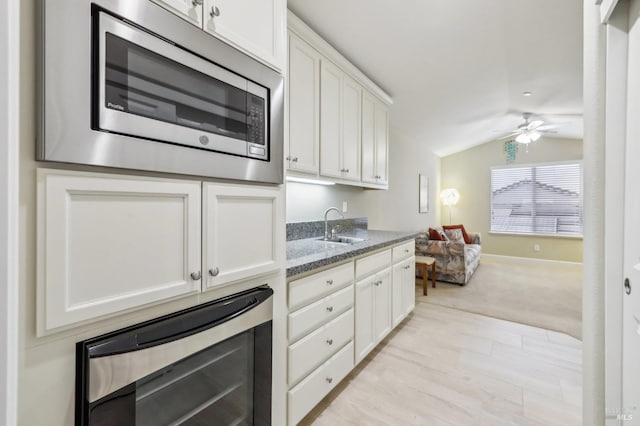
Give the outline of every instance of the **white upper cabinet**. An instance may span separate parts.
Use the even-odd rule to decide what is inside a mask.
[[[278,187],[261,187],[241,185],[204,183],[204,192],[203,212],[203,267],[204,289],[209,289],[240,280],[277,271],[285,260],[281,258],[280,228],[283,221],[282,195]]]
[[[285,69],[286,57],[286,0],[204,0],[204,29],[227,42],[241,49],[281,71]]]
[[[284,71],[286,64],[286,0],[152,0],[152,1],[200,28],[208,32],[266,64],[279,71]]]
[[[362,181],[375,184],[384,185],[388,185],[388,108],[381,102],[368,92],[364,91],[362,99]]]
[[[202,0],[151,0],[155,3],[167,9],[173,13],[192,23],[201,28],[203,20],[202,19],[203,13]]]
[[[342,145],[342,104],[343,72],[329,61],[321,61],[321,86],[320,131],[320,174],[326,176],[339,178],[343,176],[342,157],[341,149]]]
[[[287,160],[289,170],[313,174],[317,174],[319,170],[319,127],[320,85],[320,56],[318,52],[294,34],[289,35],[289,69],[288,73],[289,91],[289,146]]]
[[[388,107],[392,102],[391,98],[324,40],[293,14],[289,11],[288,22],[290,36],[288,77],[289,81],[289,135],[288,170],[290,175],[310,174],[321,180],[380,189],[386,189],[388,185]],[[319,167],[313,155],[317,153],[319,148]],[[319,70],[319,90],[318,85],[317,70]]]
[[[38,170],[38,334],[173,297],[199,292],[201,287],[201,183],[192,181],[176,181],[87,173]]]
[[[342,106],[343,115],[342,126],[342,177],[345,179],[359,181],[361,177],[360,169],[361,155],[361,102],[362,90],[361,86],[348,76],[343,75]]]
[[[361,118],[360,114],[361,104],[361,86],[330,62],[322,60],[321,64],[320,129],[320,150],[321,154],[320,175],[358,181],[360,180],[360,150]]]

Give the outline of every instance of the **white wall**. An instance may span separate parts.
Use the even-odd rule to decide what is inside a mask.
[[[411,231],[425,229],[439,222],[440,205],[438,196],[440,185],[440,159],[420,142],[403,137],[391,127],[389,157],[389,190],[372,190],[342,185],[322,186],[287,182],[287,222],[296,222],[322,220],[322,214],[330,205],[341,209],[343,200],[348,202],[348,211],[344,217],[369,217],[369,229]],[[418,176],[421,172],[429,177],[429,213],[418,213]]]

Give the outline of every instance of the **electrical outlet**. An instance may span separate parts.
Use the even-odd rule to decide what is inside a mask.
[[[534,244],[533,249],[536,252],[540,252],[541,250],[541,246],[538,244]]]
[[[347,213],[348,211],[348,205],[347,201],[343,201],[342,206],[342,211],[343,213]]]

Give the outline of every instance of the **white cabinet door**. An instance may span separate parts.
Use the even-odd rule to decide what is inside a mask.
[[[374,333],[376,344],[382,340],[391,330],[392,321],[391,320],[391,268],[388,268],[375,275],[375,289],[374,322],[375,326]]]
[[[404,274],[403,287],[403,296],[404,316],[408,315],[408,314],[414,310],[415,306],[415,258],[413,255],[412,257],[403,262],[403,270]]]
[[[202,22],[203,8],[202,3],[198,4],[198,2],[194,0],[151,0],[155,3],[167,9],[176,15],[192,23],[202,29]]]
[[[346,179],[360,181],[361,177],[360,169],[361,155],[361,94],[362,90],[360,85],[352,79],[345,75],[343,78],[342,103],[343,118],[342,121],[342,144],[341,148],[342,158],[342,177]]]
[[[330,177],[342,177],[342,160],[341,156],[342,136],[342,106],[343,72],[327,60],[321,61],[320,110],[320,174]]]
[[[280,257],[280,229],[283,215],[280,189],[276,187],[263,187],[229,184],[204,183],[203,220],[203,277],[205,277],[205,289],[211,288],[255,276],[274,272],[282,267],[283,261]]]
[[[284,70],[286,55],[286,0],[204,0],[205,30],[238,47],[279,70]]]
[[[371,94],[367,91],[363,91],[362,100],[362,181],[384,185],[388,184],[388,108]]]
[[[406,298],[405,281],[406,269],[403,261],[394,265],[392,269],[392,326],[395,327],[405,318],[405,299]]]
[[[376,100],[375,107],[375,146],[376,160],[375,158],[376,170],[376,183],[383,184],[388,184],[388,147],[389,143],[388,136],[388,108],[382,103]]]
[[[415,257],[412,256],[402,261],[394,264],[392,274],[392,309],[393,327],[397,326],[415,307]]]
[[[289,136],[288,169],[313,174],[317,174],[319,170],[319,127],[320,87],[320,54],[314,49],[291,32],[289,36],[289,70],[288,74],[289,86]]]
[[[38,334],[161,300],[200,291],[201,235],[201,182],[160,180],[91,173],[69,172],[39,169],[38,174]]]
[[[375,122],[376,99],[367,91],[363,89],[362,100],[362,182],[377,183],[376,162],[376,157],[375,153],[376,149],[375,137],[376,133]]]
[[[356,283],[355,288],[355,363],[359,362],[375,347],[374,320],[375,296],[373,281],[375,277],[371,277]]]

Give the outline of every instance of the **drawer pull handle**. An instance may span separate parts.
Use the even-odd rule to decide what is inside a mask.
[[[333,343],[333,339],[327,339],[326,342],[328,345],[332,345]]]
[[[332,377],[327,377],[326,379],[327,383],[330,383],[328,384],[332,383],[333,380]]]
[[[335,282],[331,279],[329,279],[328,281],[327,279],[327,284],[330,285],[331,285]]]
[[[219,273],[219,269],[218,267],[214,267],[216,268],[209,269],[209,275],[213,277],[217,276]]]
[[[409,249],[405,249],[405,253],[409,253]]]
[[[408,270],[409,268],[410,270],[410,266],[408,265],[403,268]]]
[[[334,308],[331,306],[330,306],[325,309],[329,312],[332,312]]]
[[[195,272],[192,272],[190,275],[193,280],[196,281],[201,279],[201,272],[199,271]]]

